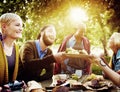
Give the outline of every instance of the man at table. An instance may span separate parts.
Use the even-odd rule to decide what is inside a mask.
[[[21,47],[20,52],[20,60],[21,62],[19,67],[19,71],[18,78],[19,79],[25,80],[25,82],[32,80],[41,81],[51,78],[53,74],[53,63],[54,63],[59,60],[62,61],[63,61],[64,57],[62,54],[62,52],[60,53],[56,53],[58,54],[53,55],[51,49],[47,46],[51,46],[54,42],[56,38],[56,31],[54,26],[52,25],[47,25],[43,27],[40,31],[40,33],[37,40],[34,40],[28,41]],[[58,63],[60,63],[59,61]]]

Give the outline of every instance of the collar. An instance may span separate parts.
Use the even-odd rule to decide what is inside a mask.
[[[43,52],[39,43],[39,40],[35,40],[37,50],[40,58],[43,58],[44,56],[47,52],[48,48],[46,48]]]

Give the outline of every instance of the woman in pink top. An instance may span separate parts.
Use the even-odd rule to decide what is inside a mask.
[[[84,36],[86,29],[86,25],[82,23],[81,23],[77,29],[77,31],[73,34],[67,36],[63,41],[58,50],[58,52],[61,52],[66,50],[66,48],[70,48],[71,47],[76,50],[84,50],[82,49],[86,50],[87,53],[90,54],[90,43],[88,39]],[[89,74],[91,71],[90,65],[91,66],[89,62],[88,61],[75,58],[68,58],[70,59],[66,59],[65,62],[66,63],[60,64],[55,64],[54,70],[54,74],[63,73],[71,73],[71,74],[75,72],[76,69],[80,70],[78,69],[82,70],[83,74]]]

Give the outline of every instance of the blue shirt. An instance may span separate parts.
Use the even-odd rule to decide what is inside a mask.
[[[47,51],[47,50],[46,48],[43,52],[40,45],[39,40],[35,40],[36,46],[39,56],[40,60],[41,59],[46,55]]]
[[[116,71],[120,70],[120,49],[118,50],[116,55],[113,55],[112,61],[114,66],[114,70]]]

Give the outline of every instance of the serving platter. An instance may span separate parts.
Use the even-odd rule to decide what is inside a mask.
[[[91,58],[91,56],[90,55],[82,54],[73,54],[63,53],[63,55],[69,58]]]
[[[83,92],[83,91],[90,92],[88,91],[93,92],[101,92],[102,91],[103,92],[120,92],[120,90],[118,91],[117,90],[116,86],[114,85],[112,81],[102,78],[104,77],[100,75],[94,75],[97,77],[94,77],[94,78],[99,80],[100,84],[99,88],[97,85],[97,87],[92,85],[92,82],[90,82],[94,79],[89,80],[91,79],[88,80],[88,78],[89,76],[93,77],[93,75],[84,75],[77,81],[76,80],[69,78],[65,81],[70,83],[70,85],[66,84],[68,85],[63,85],[69,88],[69,92],[77,92],[75,91],[80,92],[82,91]],[[45,88],[48,92],[52,92],[53,88],[57,87],[55,86],[48,85],[43,87],[45,87]],[[116,91],[111,91],[111,90],[115,90]]]
[[[102,82],[102,84],[98,87],[96,87],[91,84],[91,81],[86,82],[82,85],[85,86],[87,90],[100,90],[98,91],[102,90],[101,91],[105,90],[109,90],[110,88],[114,87],[114,85],[111,81],[105,80],[100,82]]]
[[[96,91],[94,92],[99,91],[107,91],[108,92],[108,90],[109,90],[114,86],[112,85],[111,85],[104,83],[106,85],[96,88],[91,87],[91,84],[87,82],[87,85],[82,84],[78,86],[71,87],[67,87],[69,88],[69,91],[77,91],[78,92],[80,90],[84,91],[88,91],[89,92],[90,89],[92,92]],[[46,90],[50,92],[52,92],[53,88],[56,88],[54,87],[46,87]]]

